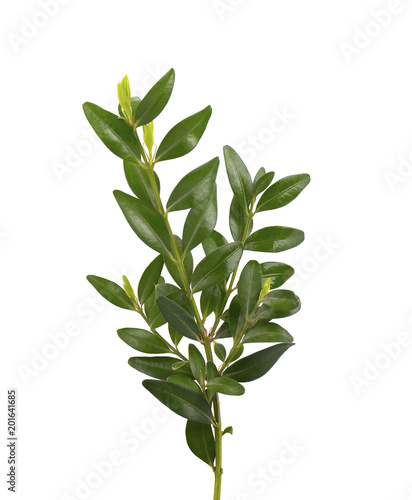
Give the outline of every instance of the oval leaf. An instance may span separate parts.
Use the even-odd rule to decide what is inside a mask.
[[[172,375],[177,374],[192,377],[190,367],[186,364],[176,369],[172,368],[174,364],[179,361],[177,358],[162,356],[155,356],[151,357],[133,357],[128,360],[129,365],[140,372],[155,378],[165,380]]]
[[[247,250],[265,252],[281,252],[297,246],[304,240],[304,235],[303,231],[289,227],[279,226],[273,226],[269,227],[266,227],[253,233],[247,238],[244,248]]]
[[[238,295],[240,304],[247,318],[249,316],[257,305],[262,287],[262,274],[260,265],[257,261],[253,260],[247,263],[243,270],[239,279],[238,288]]]
[[[203,249],[206,255],[207,255],[213,251],[223,246],[228,244],[228,242],[224,236],[214,229],[211,234],[202,242]]]
[[[212,467],[215,459],[215,443],[211,425],[207,424],[203,424],[189,420],[188,421],[186,427],[186,438],[188,446],[191,452],[207,464]]]
[[[87,279],[98,292],[107,300],[114,305],[118,307],[135,311],[135,309],[131,301],[122,287],[111,281],[97,276],[92,275],[88,275]]]
[[[142,329],[132,328],[125,328],[117,330],[118,337],[131,347],[141,352],[151,354],[170,353],[170,350],[164,341],[150,332]]]
[[[264,342],[279,343],[277,342],[286,343],[293,343],[293,337],[283,328],[279,325],[274,323],[258,322],[254,327],[248,330],[244,338],[243,343],[255,343]]]
[[[216,342],[214,342],[214,350],[217,357],[218,357],[220,361],[224,362],[226,358],[226,351],[225,347],[221,344]]]
[[[185,287],[179,268],[176,262],[169,257],[165,257],[165,262],[167,269],[174,280],[180,288],[184,289]],[[193,257],[190,252],[186,252],[183,261],[183,266],[187,277],[190,282],[193,270]],[[182,241],[177,235],[173,235],[180,254],[182,254]]]
[[[295,199],[310,182],[310,176],[307,174],[301,174],[297,175],[292,175],[281,179],[268,188],[263,194],[257,205],[256,212],[258,212],[280,208],[286,205]]]
[[[155,285],[158,283],[164,263],[162,255],[159,255],[152,261],[143,273],[140,279],[138,286],[138,298],[141,304],[144,304],[150,296],[155,290]]]
[[[262,301],[262,305],[258,309],[255,318],[262,320],[270,320],[276,318],[281,318],[290,316],[297,313],[301,307],[300,299],[291,290],[274,290],[265,295]]]
[[[230,207],[229,218],[229,224],[231,233],[234,241],[238,241],[243,242],[252,230],[253,226],[253,220],[250,221],[247,234],[245,234],[246,227],[248,218],[244,208],[239,203],[235,197],[233,197]]]
[[[151,186],[150,180],[146,170],[136,163],[134,162],[124,161],[124,173],[129,186],[133,193],[140,199],[151,205],[157,209],[157,203],[155,195]],[[159,192],[160,192],[160,182],[157,174],[153,171]]]
[[[191,370],[196,381],[200,384],[203,382],[205,375],[205,363],[204,359],[202,355],[195,345],[191,344],[189,346],[189,362]]]
[[[256,196],[260,194],[262,192],[269,186],[273,179],[275,174],[274,172],[270,172],[266,173],[263,173],[258,179],[257,175],[253,183],[253,195]]]
[[[158,297],[156,302],[161,312],[171,326],[184,336],[193,340],[199,340],[199,331],[196,323],[192,316],[182,307],[166,297]]]
[[[214,312],[219,302],[221,295],[220,290],[218,286],[214,286],[203,291],[201,295],[200,304],[203,318],[207,318],[211,314]]]
[[[244,395],[245,391],[244,387],[235,380],[224,376],[226,377],[219,377],[209,380],[207,384],[207,388],[212,390],[212,391],[227,395]]]
[[[224,146],[223,150],[226,167],[229,180],[233,193],[241,207],[242,207],[247,211],[251,202],[252,196],[252,179],[245,165],[239,155],[229,146]]]
[[[271,281],[270,285],[270,289],[277,288],[285,283],[294,273],[294,269],[290,266],[286,264],[277,262],[266,262],[261,264],[262,276],[262,286],[268,277]]]
[[[177,383],[191,388],[201,393],[201,390],[194,380],[186,376],[180,375],[173,375],[169,377],[168,377],[167,381]]]

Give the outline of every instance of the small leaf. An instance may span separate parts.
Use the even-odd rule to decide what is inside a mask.
[[[228,322],[224,322],[220,327],[216,333],[215,338],[218,339],[227,338],[231,337],[230,327],[229,326]]]
[[[174,345],[177,347],[183,337],[178,331],[169,324],[168,327],[170,337]]]
[[[124,290],[120,286],[113,282],[109,280],[92,275],[88,275],[87,279],[98,292],[102,296],[111,303],[118,307],[135,311],[135,309],[131,301]]]
[[[245,165],[239,155],[229,146],[224,146],[224,157],[228,176],[231,187],[235,197],[240,205],[246,211],[248,211],[252,196],[252,179]]]
[[[239,382],[249,382],[258,379],[267,373],[273,366],[281,356],[288,349],[295,344],[289,343],[282,343],[270,347],[245,357],[237,361],[226,369],[223,374]]]
[[[266,173],[263,173],[258,179],[257,175],[253,183],[253,195],[256,197],[268,187],[272,181],[274,177],[275,172],[270,172]]]
[[[222,436],[226,434],[230,434],[233,435],[233,428],[234,427],[230,426],[226,428],[225,428],[223,432],[222,431]]]
[[[128,360],[129,365],[135,369],[145,374],[155,378],[165,380],[170,376],[177,374],[192,377],[192,374],[188,365],[175,369],[172,367],[178,361],[177,358],[162,356],[154,356],[152,357],[133,357]]]
[[[210,361],[206,363],[207,379],[210,379],[215,378],[219,376],[219,373],[216,366],[213,362]]]
[[[183,280],[180,274],[179,268],[176,262],[170,257],[165,257],[165,262],[167,269],[174,280],[183,290],[185,287]],[[193,270],[193,257],[190,252],[186,252],[183,261],[183,266],[187,277],[190,282]],[[180,254],[182,254],[182,241],[177,235],[173,235]]]
[[[162,255],[158,255],[149,265],[143,273],[139,282],[138,289],[138,297],[141,304],[144,304],[150,296],[155,290],[155,285],[158,283],[164,263]]]
[[[277,262],[266,262],[261,264],[262,276],[262,285],[267,278],[270,278],[270,289],[277,288],[285,283],[294,273],[294,269],[289,265]]]
[[[220,361],[224,362],[226,358],[226,351],[225,347],[221,344],[216,342],[214,342],[214,350],[217,357],[218,357]]]
[[[221,247],[207,255],[198,265],[194,270],[192,278],[193,292],[198,292],[215,285],[226,279],[233,271],[238,264],[242,254],[242,245],[239,243],[232,243]]]
[[[228,242],[225,237],[215,230],[213,230],[211,234],[204,240],[202,244],[205,254],[207,255],[213,251],[223,246],[228,244]]]
[[[231,233],[234,241],[243,241],[249,235],[252,230],[253,226],[253,220],[250,221],[247,233],[245,234],[246,227],[248,218],[244,208],[241,206],[235,197],[233,197],[230,207],[229,218],[229,224]]]
[[[206,399],[194,389],[170,382],[153,380],[143,380],[144,387],[166,406],[179,415],[189,420],[201,423],[209,424],[213,423],[213,416],[211,412],[210,407]]]
[[[208,105],[205,109],[183,120],[173,127],[166,135],[160,144],[156,156],[155,161],[158,162],[177,158],[185,155],[194,149],[204,132],[211,115],[212,110]]]
[[[236,339],[240,338],[241,333],[245,325],[246,318],[244,312],[241,307],[238,295],[235,295],[232,300],[229,309],[229,325],[231,333],[233,338]]]
[[[212,467],[215,459],[215,443],[213,433],[210,424],[204,424],[195,422],[188,420],[186,427],[186,438],[188,446],[194,455],[195,455],[207,464]]]
[[[255,318],[261,320],[270,320],[276,318],[282,318],[290,316],[297,313],[301,307],[300,299],[290,290],[279,290],[273,290],[264,297],[262,301],[262,305],[258,309]]]
[[[266,227],[251,234],[247,239],[245,243],[245,249],[248,250],[264,252],[279,252],[287,250],[297,246],[304,240],[304,233],[300,230],[288,227],[280,226],[273,226],[269,227]]]
[[[243,270],[239,279],[238,288],[238,294],[240,305],[242,308],[246,317],[249,317],[256,306],[257,305],[262,287],[262,275],[261,268],[258,262],[254,260],[250,260],[246,265]]]
[[[84,113],[90,124],[98,136],[110,151],[124,160],[134,162],[140,162],[140,145],[133,131],[130,127],[124,120],[94,104],[86,102],[83,106]]]
[[[226,377],[220,377],[209,380],[207,384],[207,387],[215,392],[221,393],[227,395],[233,395],[237,396],[242,395],[246,392],[245,391],[244,387],[235,380],[224,376]]]
[[[164,255],[172,255],[172,247],[166,223],[163,217],[153,208],[142,201],[134,197],[120,191],[114,191],[114,195],[128,223],[139,238],[151,248]]]
[[[194,380],[186,376],[180,375],[172,375],[166,379],[168,380],[166,381],[172,382],[189,387],[201,393],[201,390]]]
[[[204,359],[202,355],[195,345],[191,344],[189,346],[189,362],[191,370],[195,379],[199,384],[203,383],[205,376],[205,363]]]
[[[170,350],[164,341],[150,332],[142,329],[132,328],[124,328],[117,330],[117,333],[121,340],[122,340],[131,347],[141,352],[151,354],[170,353]]]
[[[167,203],[167,211],[169,212],[191,208],[209,198],[214,188],[220,158],[216,157],[190,172],[182,178],[172,192]]]
[[[131,190],[138,198],[147,203],[150,204],[157,210],[157,203],[155,195],[153,191],[147,171],[135,162],[124,161],[124,171],[126,179]],[[153,171],[157,186],[160,193],[160,182],[157,174]]]
[[[159,297],[156,302],[160,310],[170,325],[174,327],[180,334],[193,340],[199,340],[199,331],[195,321],[191,315],[182,307],[166,297]]]
[[[235,347],[233,347],[229,355],[231,363],[235,361],[241,357],[244,351],[244,348],[243,343]]]
[[[301,174],[297,175],[292,175],[281,179],[268,188],[263,194],[257,205],[256,212],[258,212],[280,208],[286,205],[295,199],[310,182],[310,176],[307,174]]]
[[[125,114],[128,118],[132,118],[131,98],[130,87],[128,76],[126,75],[123,79],[118,85],[118,97],[120,105]]]
[[[219,302],[221,295],[219,287],[217,285],[206,289],[201,293],[200,304],[203,318],[207,318],[211,314],[214,312]]]
[[[284,343],[293,343],[293,337],[283,328],[279,325],[274,323],[258,322],[254,327],[248,330],[244,338],[243,343],[251,343],[268,342],[275,343],[279,342]]]
[[[173,89],[175,77],[174,69],[170,69],[163,77],[158,80],[141,101],[135,113],[135,122],[136,126],[140,126],[145,125],[151,122],[160,114],[167,104]]]

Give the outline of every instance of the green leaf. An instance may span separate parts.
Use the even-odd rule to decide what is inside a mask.
[[[151,354],[170,353],[170,350],[164,341],[150,332],[142,329],[132,328],[124,328],[117,330],[117,333],[121,340],[122,340],[131,347],[141,352]]]
[[[203,249],[206,255],[223,246],[228,244],[228,242],[225,237],[215,230],[213,230],[209,236],[202,242]]]
[[[257,205],[256,212],[258,212],[280,208],[286,205],[295,199],[310,182],[310,176],[307,174],[299,174],[282,178],[271,186],[264,192]]]
[[[151,186],[149,177],[147,171],[135,162],[124,161],[124,173],[129,186],[133,193],[141,200],[151,205],[157,210],[157,203],[155,195]],[[157,186],[160,193],[160,182],[157,174],[153,171]]]
[[[221,295],[219,287],[217,285],[206,289],[202,292],[200,300],[200,305],[202,313],[203,318],[207,318],[211,314],[214,312],[219,302]]]
[[[261,264],[262,276],[262,286],[266,279],[270,278],[271,281],[270,286],[271,289],[277,288],[285,283],[294,273],[294,269],[290,266],[286,264],[277,262],[266,262]]]
[[[262,192],[269,186],[273,179],[275,174],[274,172],[270,172],[266,173],[265,170],[260,169],[256,175],[256,176],[253,182],[253,194],[255,197],[258,195]]]
[[[165,380],[170,376],[177,374],[192,377],[190,369],[187,365],[176,369],[172,367],[178,360],[177,358],[162,356],[154,356],[152,357],[133,357],[128,360],[129,365],[140,372],[155,378]]]
[[[84,113],[90,124],[98,136],[110,151],[124,160],[135,162],[140,162],[140,145],[133,131],[130,127],[124,120],[92,103],[86,102],[83,106]]]
[[[244,387],[235,380],[224,376],[226,377],[219,377],[209,380],[207,384],[208,389],[210,389],[216,392],[227,395],[233,395],[237,396],[242,395],[246,392],[245,391]]]
[[[256,260],[251,260],[246,265],[243,270],[239,279],[238,288],[238,294],[240,305],[242,308],[246,317],[249,317],[256,306],[257,305],[262,287],[262,274],[260,265]]]
[[[208,361],[206,365],[207,377],[207,379],[210,379],[215,378],[219,376],[219,373],[216,366],[213,362],[209,361]]]
[[[166,297],[159,297],[156,302],[160,310],[170,325],[174,327],[178,332],[184,336],[193,340],[199,340],[199,331],[195,321],[191,315],[182,307]]]
[[[279,252],[287,250],[297,246],[304,240],[304,235],[303,231],[289,227],[279,226],[273,226],[269,227],[266,227],[251,234],[247,239],[245,243],[245,249],[248,250],[264,252]]]
[[[118,97],[120,105],[127,117],[132,118],[131,98],[130,87],[128,76],[126,75],[121,82],[117,85],[118,91]]]
[[[241,243],[232,243],[221,247],[207,255],[198,265],[194,270],[192,278],[193,292],[198,292],[215,285],[226,279],[231,274],[238,264],[243,252]]]
[[[209,424],[213,423],[213,416],[208,403],[202,395],[194,389],[170,382],[153,380],[143,380],[144,387],[156,397],[161,402],[177,414],[189,420],[201,423]]]
[[[174,69],[170,69],[160,80],[158,80],[141,101],[136,111],[135,118],[135,122],[136,126],[140,126],[145,125],[151,122],[160,114],[167,104],[173,89],[175,77]]]
[[[230,362],[234,362],[235,361],[241,357],[244,351],[244,348],[243,343],[233,348],[232,349],[230,355]]]
[[[227,338],[231,337],[231,334],[229,324],[226,322],[224,322],[220,327],[216,333],[215,338],[218,339]]]
[[[189,387],[201,393],[201,390],[194,380],[186,376],[180,375],[173,375],[169,377],[168,376],[167,381],[172,382]]]
[[[229,218],[229,224],[231,233],[234,241],[243,241],[247,223],[248,218],[244,208],[240,205],[235,197],[233,197],[230,207]],[[251,220],[249,224],[248,231],[246,235],[247,237],[251,233],[253,226],[253,220]]]
[[[165,257],[165,262],[167,269],[174,280],[183,290],[185,287],[183,280],[180,274],[179,268],[176,262],[170,257]],[[193,257],[191,253],[187,252],[184,257],[183,262],[183,266],[185,270],[186,276],[190,282],[193,270]],[[173,235],[180,254],[182,254],[182,241],[177,235]]]
[[[216,342],[214,342],[214,351],[216,355],[220,361],[224,362],[226,358],[226,351],[225,347],[221,344]]]
[[[258,309],[255,318],[261,320],[270,320],[276,318],[281,318],[290,316],[297,313],[301,307],[300,299],[290,290],[279,290],[273,290],[266,295],[263,299],[262,304]]]
[[[124,290],[120,286],[113,282],[109,280],[96,276],[92,275],[88,275],[87,279],[98,292],[101,295],[107,300],[118,307],[135,311],[135,309],[131,301]]]
[[[234,427],[230,426],[226,428],[225,428],[223,432],[222,431],[222,436],[226,434],[230,434],[233,435],[233,428]]]
[[[169,212],[191,208],[209,198],[214,188],[219,162],[219,158],[217,157],[193,170],[183,177],[172,192],[167,203],[167,211]]]
[[[283,328],[279,325],[274,323],[258,322],[255,326],[248,330],[244,338],[243,343],[257,343],[264,342],[279,343],[277,342],[286,343],[293,343],[293,337]]]
[[[239,155],[229,146],[224,146],[224,157],[229,180],[233,193],[241,207],[246,211],[248,211],[252,196],[252,179],[245,165]]]
[[[290,343],[282,343],[267,348],[245,357],[237,361],[226,369],[223,376],[227,376],[239,382],[249,382],[258,379],[267,373],[273,366],[281,356],[285,352],[294,344]]]
[[[183,235],[183,252],[185,253],[194,248],[207,238],[214,228],[217,221],[217,200],[216,185],[214,188],[209,198],[191,209],[184,224]]]
[[[202,355],[195,345],[191,344],[189,346],[189,362],[191,370],[196,381],[201,385],[205,377],[205,363],[204,359]]]
[[[215,456],[215,443],[213,433],[210,424],[204,424],[188,420],[186,427],[186,438],[188,446],[192,453],[210,466],[213,467]]]
[[[139,282],[138,287],[138,297],[141,304],[144,304],[150,296],[155,290],[155,285],[158,283],[164,263],[162,255],[158,255],[149,265],[143,273]]]
[[[235,295],[232,300],[229,309],[229,325],[232,337],[235,339],[239,338],[245,324],[246,319],[244,312],[241,307],[238,295]]]
[[[142,241],[151,248],[164,255],[172,254],[172,247],[166,223],[163,217],[155,210],[144,202],[127,194],[120,191],[114,191],[114,195],[127,221],[133,230]]]
[[[178,331],[169,324],[168,327],[170,337],[174,345],[177,347],[183,337]]]
[[[166,135],[160,144],[155,159],[156,162],[174,159],[185,155],[194,149],[204,132],[211,115],[212,110],[208,105],[205,109],[183,120],[173,127]]]

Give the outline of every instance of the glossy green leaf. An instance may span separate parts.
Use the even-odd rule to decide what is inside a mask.
[[[168,376],[167,381],[172,382],[189,387],[201,393],[201,390],[197,383],[192,379],[186,376],[182,375],[173,375],[169,377]]]
[[[178,360],[177,358],[162,356],[154,356],[152,357],[133,357],[128,360],[129,365],[140,372],[155,378],[165,380],[170,376],[177,374],[192,377],[192,374],[188,365],[183,366],[175,370],[173,366]]]
[[[228,322],[224,322],[219,328],[217,332],[215,338],[218,339],[227,338],[231,337],[230,327],[229,326]]]
[[[209,236],[202,243],[203,249],[206,255],[223,246],[228,244],[228,242],[225,237],[215,230],[213,230]]]
[[[193,292],[197,292],[213,286],[226,279],[233,271],[238,264],[242,254],[242,245],[239,243],[231,243],[217,249],[206,256],[198,265],[194,270],[192,278]]]
[[[155,195],[151,186],[149,177],[147,171],[135,162],[124,161],[124,171],[126,179],[131,190],[138,198],[147,203],[150,204],[157,210],[157,203]],[[160,182],[157,174],[153,171],[157,186],[160,193]]]
[[[255,318],[261,320],[271,320],[271,319],[287,317],[297,313],[301,307],[300,299],[290,290],[279,290],[273,290],[264,297],[262,304],[258,309]]]
[[[162,255],[158,255],[149,265],[145,270],[142,275],[138,285],[138,298],[141,304],[144,304],[150,296],[155,290],[155,285],[158,283],[164,263]]]
[[[160,310],[170,325],[174,327],[178,332],[184,336],[193,340],[199,340],[199,331],[195,321],[191,315],[182,307],[166,297],[159,297],[156,302]]]
[[[210,424],[204,424],[188,420],[186,427],[186,438],[188,446],[192,453],[210,466],[213,467],[215,456],[215,443],[212,429]]]
[[[237,346],[232,348],[230,355],[230,362],[234,362],[235,361],[241,357],[244,351],[244,348],[243,343]]]
[[[219,377],[209,380],[208,379],[207,387],[215,392],[227,395],[233,395],[237,396],[242,395],[246,392],[245,391],[244,387],[237,381],[228,377],[224,376],[225,377]]]
[[[155,290],[154,290],[147,300],[145,302],[144,307],[145,313],[148,317],[150,314],[150,312],[153,307],[156,306],[156,300],[157,296]],[[157,284],[164,283],[165,281],[162,275],[159,279]]]
[[[253,220],[250,221],[247,233],[245,234],[247,222],[248,218],[244,208],[240,205],[235,197],[233,197],[230,207],[229,218],[229,224],[231,233],[234,241],[243,241],[251,233],[253,226]]]
[[[161,402],[177,414],[189,420],[201,423],[209,424],[213,423],[213,416],[211,412],[210,407],[207,401],[200,393],[193,389],[176,383],[164,381],[150,380],[143,380],[144,387],[156,397]]]
[[[195,345],[191,344],[189,346],[189,362],[191,370],[196,381],[200,384],[203,382],[205,375],[205,363],[204,359],[202,355]]]
[[[246,318],[243,310],[242,310],[238,295],[235,295],[232,300],[229,309],[229,315],[228,317],[230,330],[233,338],[238,339],[240,336],[243,329],[245,325]]]
[[[131,99],[132,116],[132,120],[134,120],[135,115],[137,108],[141,101],[141,99],[140,98],[136,96],[132,96]],[[119,103],[118,110],[119,116],[124,117],[126,117],[125,116],[122,109],[120,104]]]
[[[101,295],[108,301],[114,305],[118,307],[135,311],[135,309],[131,301],[124,290],[124,289],[115,283],[107,279],[92,275],[88,275],[87,279],[98,292]]]
[[[238,154],[229,146],[224,146],[224,157],[229,180],[233,193],[241,207],[243,207],[245,211],[247,211],[251,202],[252,196],[252,179],[244,163]]]
[[[307,174],[298,174],[285,177],[277,181],[264,192],[257,205],[256,212],[258,212],[280,208],[286,205],[295,199],[310,182],[310,176]]]
[[[182,244],[184,253],[194,248],[207,238],[214,228],[217,221],[217,200],[216,185],[210,195],[210,197],[192,208],[189,213],[185,222],[183,232],[183,242]]]
[[[211,193],[213,192],[219,164],[219,158],[216,157],[190,172],[182,178],[172,192],[167,203],[167,211],[169,212],[191,208],[209,198]]]
[[[280,342],[283,343],[293,343],[293,337],[283,328],[279,325],[274,323],[258,322],[254,327],[248,330],[244,338],[243,343],[254,343],[267,342],[276,343]]]
[[[161,142],[157,151],[155,161],[158,162],[177,158],[185,155],[194,149],[204,132],[211,115],[212,110],[210,106],[208,106],[201,111],[181,121],[169,131]]]
[[[262,287],[262,274],[260,265],[256,260],[251,260],[245,266],[240,276],[238,286],[238,294],[240,305],[242,308],[246,317],[249,317],[256,306],[257,305]]]
[[[153,354],[170,353],[170,350],[165,342],[160,338],[156,336],[151,332],[142,329],[132,328],[123,328],[116,331],[118,335],[127,345],[143,353]]]
[[[304,240],[304,235],[303,231],[289,227],[279,226],[271,226],[258,230],[250,235],[245,242],[245,249],[248,250],[264,252],[279,252],[287,250],[297,246]]]
[[[126,219],[133,230],[141,240],[151,248],[164,255],[172,254],[172,247],[166,223],[163,217],[155,210],[144,202],[134,197],[120,191],[114,191],[114,195]]]
[[[127,74],[119,84],[118,82],[118,97],[120,105],[127,117],[131,118],[132,116],[131,99],[130,86]]]
[[[221,344],[216,342],[214,342],[214,351],[216,355],[220,361],[224,362],[226,358],[226,351],[225,347]]]
[[[167,104],[173,89],[175,77],[174,69],[170,69],[163,77],[158,80],[141,101],[135,113],[135,122],[136,126],[141,126],[151,122],[160,114]]]
[[[167,269],[174,280],[182,289],[186,287],[180,274],[179,268],[176,262],[170,257],[165,257],[165,262]],[[192,275],[193,269],[193,257],[190,252],[186,252],[183,261],[183,265],[186,275],[190,281]],[[182,254],[182,241],[177,235],[173,235],[180,254]]]
[[[228,367],[224,372],[224,376],[227,376],[239,382],[249,382],[258,379],[267,373],[279,359],[283,353],[293,345],[292,343],[282,343],[267,348],[245,357],[237,361]]]
[[[294,269],[290,266],[286,264],[277,262],[266,262],[261,264],[262,276],[262,286],[266,279],[270,278],[271,281],[270,286],[271,289],[277,288],[285,283],[294,273]]]
[[[274,177],[275,173],[271,171],[266,173],[264,169],[260,169],[256,175],[256,176],[253,182],[253,195],[256,197],[268,187],[272,181]]]
[[[200,305],[203,318],[206,318],[215,311],[221,297],[221,293],[219,288],[216,284],[216,286],[206,289],[202,292],[200,300]]]
[[[140,145],[133,131],[124,119],[120,118],[112,113],[103,109],[92,103],[86,102],[83,106],[84,113],[90,124],[98,136],[110,151],[124,160],[135,162],[140,162]]]

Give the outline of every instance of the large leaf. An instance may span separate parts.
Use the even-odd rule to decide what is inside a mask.
[[[164,255],[172,255],[172,246],[166,223],[163,217],[153,208],[142,201],[134,197],[120,191],[114,191],[114,195],[126,219],[131,227],[141,240],[151,248]]]
[[[209,424],[213,423],[213,417],[208,403],[204,397],[200,393],[193,389],[176,383],[164,381],[150,380],[143,380],[144,387],[156,397],[161,402],[177,414],[189,420],[201,423]]]
[[[249,382],[259,378],[266,374],[273,366],[281,356],[288,349],[295,344],[289,343],[282,343],[270,347],[245,357],[235,362],[226,369],[223,374],[239,382]]]
[[[252,179],[245,165],[239,155],[229,146],[224,146],[224,157],[229,181],[233,192],[239,204],[246,210],[248,210],[252,197]]]
[[[304,235],[303,231],[289,227],[279,226],[271,226],[258,230],[250,235],[245,242],[245,249],[248,250],[264,252],[281,252],[297,246],[304,240]]]
[[[169,212],[191,208],[209,198],[214,188],[219,162],[219,158],[217,157],[195,169],[182,178],[172,192],[167,203],[167,211]]]
[[[228,242],[224,236],[214,229],[211,234],[202,242],[203,249],[206,255],[223,246],[228,244]]]
[[[164,263],[162,255],[159,255],[152,261],[143,273],[140,279],[138,286],[138,297],[141,304],[144,304],[150,296],[155,290],[155,285],[158,283]]]
[[[201,295],[200,304],[201,309],[203,318],[207,318],[211,314],[214,312],[220,300],[221,294],[219,287],[217,285],[204,290]]]
[[[143,329],[131,328],[123,328],[116,331],[118,335],[127,345],[141,352],[151,354],[170,353],[170,350],[164,340],[156,336],[152,333]]]
[[[121,308],[127,309],[135,311],[135,309],[131,301],[124,290],[124,289],[115,283],[107,279],[92,275],[88,275],[87,279],[98,292],[107,300],[111,303]]]
[[[247,233],[245,234],[247,222],[248,218],[244,208],[239,203],[235,197],[233,197],[230,207],[229,218],[229,224],[231,233],[234,241],[243,241],[251,233],[253,226],[253,220],[250,221]]]
[[[276,318],[281,318],[290,316],[297,313],[301,307],[300,299],[291,290],[272,290],[263,298],[262,305],[258,309],[255,317],[260,320],[270,320]]]
[[[201,384],[204,378],[205,374],[205,368],[206,364],[202,355],[195,345],[191,344],[189,346],[189,362],[191,370],[196,381]]]
[[[253,194],[255,197],[265,190],[270,184],[272,182],[275,173],[271,171],[266,173],[264,168],[262,167],[257,173],[253,182]]]
[[[262,274],[260,265],[256,260],[251,260],[246,265],[243,270],[239,279],[238,288],[238,295],[241,306],[247,318],[256,306],[259,298],[262,286]]]
[[[255,343],[264,342],[279,343],[277,342],[286,343],[293,343],[293,337],[283,328],[279,325],[274,323],[258,322],[254,327],[248,330],[244,338],[243,343]]]
[[[124,161],[124,173],[129,186],[133,193],[140,199],[151,205],[157,209],[157,203],[155,195],[153,191],[147,171],[135,162]],[[153,171],[157,186],[160,193],[160,182],[157,174]]]
[[[164,258],[167,269],[174,280],[182,289],[186,288],[184,282],[180,273],[179,267],[175,261],[170,257],[166,257]],[[193,270],[193,257],[190,252],[186,252],[183,261],[183,266],[187,277],[190,282]],[[177,235],[173,235],[180,254],[182,254],[182,241]]]
[[[209,198],[200,203],[192,208],[189,213],[185,222],[183,232],[183,241],[182,245],[184,254],[194,248],[207,238],[214,228],[217,221],[217,202],[216,185],[210,194]]]
[[[168,102],[174,86],[175,74],[173,69],[170,69],[148,92],[141,101],[135,113],[135,125],[140,126],[147,124],[155,119],[162,111]]]
[[[140,145],[133,131],[125,121],[114,114],[101,108],[93,103],[86,102],[83,106],[84,112],[90,124],[98,136],[110,151],[124,160],[135,162],[140,162]]]
[[[225,376],[226,377],[219,377],[208,380],[207,385],[208,389],[211,389],[212,391],[227,395],[244,395],[245,391],[244,387],[235,380]]]
[[[211,115],[212,110],[208,105],[205,109],[183,120],[173,127],[166,135],[160,144],[156,154],[155,162],[157,162],[177,158],[185,155],[194,149],[204,132]]]
[[[210,424],[204,424],[188,420],[186,427],[186,438],[188,446],[191,452],[207,464],[212,467],[215,459],[215,443],[212,429]]]
[[[276,182],[264,192],[257,205],[256,211],[259,212],[279,208],[284,206],[293,201],[310,182],[310,177],[307,173],[285,177]]]
[[[192,374],[187,364],[179,368],[175,369],[173,367],[174,364],[179,361],[177,358],[162,356],[154,356],[152,357],[133,357],[128,360],[129,365],[135,369],[145,374],[155,378],[165,380],[172,375],[177,374],[192,377]]]
[[[230,243],[215,250],[206,256],[198,265],[194,270],[192,278],[193,292],[198,292],[215,285],[223,281],[231,274],[238,264],[242,254],[242,245],[239,243]]]
[[[290,266],[286,264],[277,262],[266,262],[261,264],[262,276],[262,286],[268,277],[271,281],[270,286],[271,289],[277,288],[285,283],[294,273],[294,269]]]
[[[156,302],[161,312],[171,326],[184,336],[193,340],[199,340],[199,331],[196,323],[192,316],[182,307],[166,297],[158,297]]]

